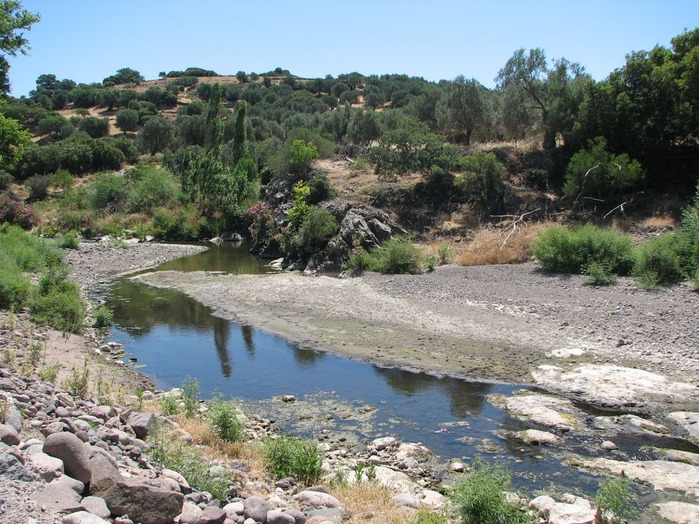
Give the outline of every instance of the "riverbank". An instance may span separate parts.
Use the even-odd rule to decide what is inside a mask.
[[[446,266],[426,275],[390,275],[368,274],[351,280],[326,277],[307,278],[295,273],[256,275],[162,272],[141,275],[135,278],[150,285],[176,289],[215,309],[217,315],[272,332],[300,344],[383,365],[472,379],[514,383],[538,383],[562,393],[577,394],[594,404],[635,406],[642,408],[653,401],[690,411],[699,408],[699,332],[695,314],[699,307],[699,295],[683,285],[655,293],[639,289],[631,279],[623,279],[614,287],[597,288],[584,285],[582,276],[543,273],[532,263],[517,265],[468,267]],[[564,380],[571,372],[590,373],[590,383],[603,376],[600,366],[612,373],[603,377],[605,382],[626,381],[637,399],[630,401],[625,391],[599,401],[595,387],[586,393],[575,380]],[[658,374],[661,383],[638,376],[628,369]]]

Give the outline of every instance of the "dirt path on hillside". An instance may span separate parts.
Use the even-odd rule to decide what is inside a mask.
[[[221,274],[164,272],[142,275],[136,278],[153,286],[174,288],[217,310],[217,314],[282,336],[304,346],[322,349],[378,364],[466,378],[531,384],[531,372],[542,365],[557,365],[566,369],[582,363],[611,364],[662,373],[669,379],[699,385],[699,295],[683,285],[661,292],[640,291],[630,279],[622,279],[618,285],[604,289],[585,286],[581,277],[544,273],[531,264],[467,267],[440,267],[431,274],[394,276],[371,274],[358,278],[304,277],[297,273],[251,276],[238,276]]]

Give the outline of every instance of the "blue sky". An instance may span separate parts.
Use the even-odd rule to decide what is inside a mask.
[[[319,77],[355,71],[365,74],[401,73],[433,80],[452,79],[461,73],[491,87],[496,75],[516,49],[542,47],[549,58],[563,57],[580,63],[598,81],[623,64],[625,55],[634,50],[651,50],[655,45],[670,46],[670,38],[699,25],[699,2],[695,0],[518,1],[512,0],[471,1],[443,0],[351,0],[343,2],[328,0],[187,0],[23,0],[24,7],[41,15],[42,20],[26,33],[32,50],[11,60],[10,76],[13,96],[25,95],[34,88],[37,76],[47,73],[85,83],[100,81],[125,66],[138,70],[148,79],[157,78],[159,71],[181,70],[191,66],[213,69],[220,74],[234,74],[239,70],[262,73],[280,66],[302,77]]]

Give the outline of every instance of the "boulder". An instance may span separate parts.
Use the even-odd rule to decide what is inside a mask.
[[[82,499],[81,504],[85,507],[86,511],[103,519],[106,519],[110,517],[111,513],[104,499],[97,497],[93,496],[89,496]]]
[[[266,523],[266,519],[269,508],[264,498],[257,496],[253,496],[246,499],[244,503],[244,517],[253,519],[257,522],[264,524]]]
[[[522,431],[516,432],[515,431],[514,436],[519,439],[527,443],[534,445],[559,445],[563,443],[563,439],[549,432],[531,429]]]
[[[142,524],[171,524],[174,518],[181,513],[184,497],[181,493],[153,487],[137,479],[124,479],[119,480],[99,495],[106,501],[108,507],[113,515],[118,516],[128,515],[131,519]]]
[[[93,494],[99,496],[122,478],[115,464],[112,457],[102,452],[95,452],[90,459],[91,475],[91,480],[90,487]]]
[[[127,423],[133,430],[136,435],[139,439],[145,439],[148,435],[154,431],[157,425],[157,416],[151,413],[132,412],[128,418]]]
[[[294,496],[294,499],[303,505],[305,505],[317,508],[340,508],[341,504],[336,498],[329,494],[316,491],[305,490]]]
[[[45,441],[43,447],[43,452],[49,455],[60,459],[63,461],[66,474],[84,483],[89,483],[91,478],[91,471],[89,457],[82,441],[75,435],[71,433],[56,433],[48,436]]]
[[[35,477],[26,469],[24,465],[14,454],[7,452],[0,454],[0,477],[9,480],[28,482],[35,480]]]
[[[48,455],[42,452],[37,452],[30,455],[27,464],[29,466],[44,480],[48,482],[60,476],[64,473],[64,465],[62,460]]]
[[[202,518],[203,512],[201,508],[192,502],[188,501],[185,501],[182,508],[182,511],[179,517],[179,524],[202,524]]]
[[[11,426],[6,424],[0,424],[0,441],[8,446],[19,445],[21,441],[20,440],[17,430]]]
[[[60,524],[109,524],[109,522],[103,519],[98,516],[88,512],[84,511],[80,511],[78,512],[72,513],[63,517]]]
[[[61,483],[68,486],[72,489],[78,494],[82,494],[85,488],[84,484],[78,480],[72,477],[68,476],[64,474],[58,477],[51,481],[52,484],[57,484]]]
[[[291,515],[287,513],[282,512],[281,510],[276,509],[268,512],[266,519],[266,524],[296,524],[296,519]]]
[[[75,491],[65,484],[48,484],[43,489],[36,493],[32,497],[40,507],[46,508],[46,511],[53,513],[70,513],[85,510],[80,501],[80,497]]]
[[[699,522],[699,505],[689,503],[672,501],[672,502],[655,503],[654,508],[657,512],[663,521],[679,524],[690,524]]]
[[[688,412],[681,411],[669,413],[667,416],[686,430],[692,438],[699,439],[699,413],[695,412]]]
[[[201,524],[223,524],[227,517],[226,513],[223,509],[213,506],[208,506],[202,511],[202,515]]]

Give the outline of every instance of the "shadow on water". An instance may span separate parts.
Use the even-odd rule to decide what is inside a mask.
[[[214,316],[210,309],[176,291],[153,288],[124,278],[111,284],[107,305],[112,309],[117,327],[112,333],[115,340],[124,344],[127,351],[160,388],[179,387],[187,376],[198,379],[204,398],[217,393],[247,401],[262,402],[275,396],[292,394],[301,399],[324,393],[352,404],[375,407],[371,429],[358,429],[359,438],[366,439],[392,434],[404,441],[422,442],[443,458],[469,459],[482,454],[505,461],[515,475],[515,485],[529,492],[553,484],[574,487],[580,492],[594,493],[598,479],[561,465],[560,458],[502,434],[532,427],[511,417],[488,402],[487,395],[494,393],[508,395],[522,387],[467,381],[375,366],[291,344],[279,337]],[[268,270],[263,263],[249,254],[245,245],[233,246],[213,246],[206,252],[164,264],[158,270],[199,271],[226,271],[230,273],[262,273]]]

